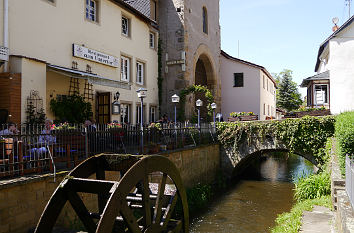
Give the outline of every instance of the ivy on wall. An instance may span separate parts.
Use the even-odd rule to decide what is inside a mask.
[[[219,142],[225,147],[233,147],[235,151],[237,150],[239,145],[246,141],[250,145],[254,139],[260,140],[264,140],[265,137],[273,137],[275,140],[283,142],[288,148],[290,152],[297,152],[314,156],[318,163],[322,166],[325,162],[325,158],[321,157],[320,149],[325,147],[328,138],[334,135],[335,118],[333,116],[319,117],[314,117],[307,116],[297,119],[288,119],[280,121],[262,122],[222,122],[217,124]]]
[[[214,98],[211,92],[207,87],[200,85],[193,85],[181,90],[180,95],[180,109],[178,112],[178,116],[179,120],[184,120],[185,118],[185,106],[186,96],[193,93],[204,93],[206,98],[208,102],[207,104],[208,114],[209,117],[212,116],[213,112],[211,105],[214,101]]]

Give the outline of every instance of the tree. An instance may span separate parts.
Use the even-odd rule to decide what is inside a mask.
[[[277,98],[277,107],[280,108],[284,109],[289,112],[290,111],[298,109],[302,103],[301,95],[298,90],[297,84],[293,81],[292,80],[292,71],[290,70],[284,69],[283,71],[276,75],[275,75],[277,83],[278,83]]]

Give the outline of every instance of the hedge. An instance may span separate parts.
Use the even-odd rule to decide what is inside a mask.
[[[347,154],[350,158],[354,159],[354,112],[346,112],[341,114],[336,117],[335,130],[335,135],[337,142],[337,155],[339,156],[339,160],[342,174],[344,175],[345,173],[345,157]]]

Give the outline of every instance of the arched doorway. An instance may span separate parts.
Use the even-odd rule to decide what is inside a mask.
[[[195,85],[200,85],[205,86],[215,95],[216,90],[215,89],[215,79],[214,70],[212,64],[210,60],[206,54],[201,54],[203,55],[200,55],[196,63],[194,77],[195,75]],[[201,114],[202,122],[206,122],[208,120],[207,109],[207,105],[208,103],[204,93],[196,93],[195,96],[195,101],[200,98],[203,102],[203,107],[201,107]]]

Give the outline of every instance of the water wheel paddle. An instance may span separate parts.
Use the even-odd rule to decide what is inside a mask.
[[[189,224],[189,218],[186,194],[180,175],[175,165],[168,158],[161,156],[136,156],[101,154],[87,159],[70,172],[68,176],[63,180],[54,193],[47,204],[35,230],[36,233],[46,233],[51,232],[64,205],[69,202],[86,229],[89,233],[126,232],[188,232]],[[88,210],[78,193],[88,193],[97,195],[98,213],[94,213]],[[122,177],[117,181],[106,180],[106,171],[121,171]],[[179,215],[173,212],[179,200],[181,208]],[[88,178],[92,175],[96,175],[96,179]]]

